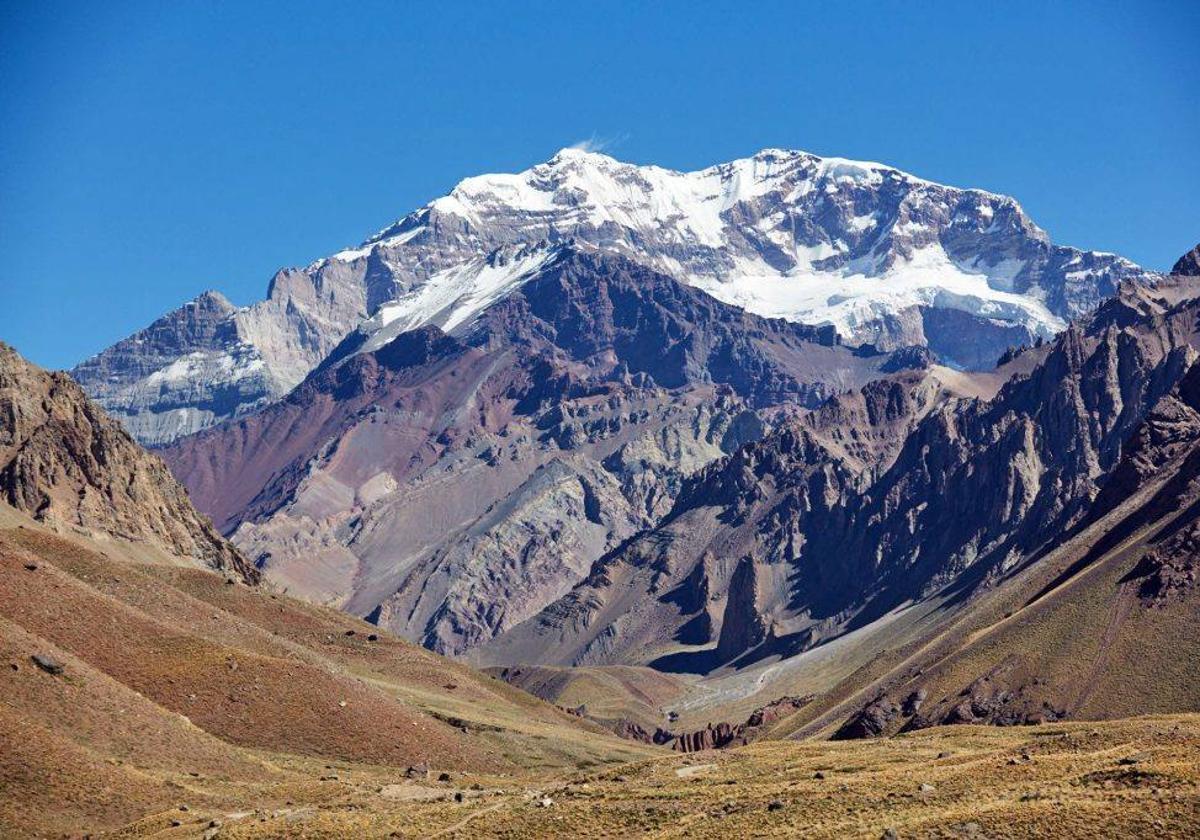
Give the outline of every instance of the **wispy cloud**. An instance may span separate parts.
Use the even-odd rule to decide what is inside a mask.
[[[630,135],[626,132],[622,132],[616,135],[606,136],[599,136],[594,133],[588,138],[577,141],[568,147],[573,150],[601,153],[613,149],[629,139]]]

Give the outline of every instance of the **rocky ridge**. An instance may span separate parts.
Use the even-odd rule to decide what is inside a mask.
[[[193,506],[186,493],[159,458],[143,450],[116,421],[106,416],[67,374],[45,372],[21,358],[13,349],[0,343],[0,499],[40,521],[138,543],[151,543],[174,555],[207,567],[226,571],[252,583],[260,576]]]
[[[1025,352],[1010,364],[1023,366],[993,398],[914,399],[921,387],[876,383],[863,390],[864,423],[832,423],[820,434],[822,412],[838,417],[840,399],[711,465],[686,484],[665,521],[597,561],[584,583],[486,652],[497,661],[520,661],[536,648],[550,665],[634,662],[705,673],[799,653],[855,628],[869,625],[907,604],[934,597],[960,602],[978,589],[1012,574],[1067,533],[1086,525],[1108,479],[1119,472],[1124,443],[1183,378],[1198,353],[1196,283],[1181,278],[1152,291],[1131,285],[1049,345]],[[830,432],[855,444],[860,455],[829,443]],[[655,652],[683,647],[679,653],[655,658]],[[861,443],[872,438],[884,442],[872,450]]]

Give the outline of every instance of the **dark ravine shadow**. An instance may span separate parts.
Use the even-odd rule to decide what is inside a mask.
[[[786,659],[823,645],[837,638],[841,633],[813,643],[813,629],[807,629],[779,637],[771,636],[760,644],[732,658],[722,658],[715,648],[696,651],[682,651],[664,656],[647,663],[649,667],[660,671],[706,675],[725,667],[739,671],[772,657]]]
[[[735,670],[741,670],[769,658],[776,656],[783,660],[820,646],[828,640],[813,644],[813,630],[809,628],[798,632],[779,637],[771,636],[758,646],[744,653],[730,663]]]
[[[706,644],[712,641],[712,627],[711,618],[707,612],[701,611],[690,619],[677,630],[674,639],[678,643],[686,645],[697,645]]]
[[[705,675],[717,669],[722,663],[715,649],[695,651],[682,651],[665,655],[647,663],[648,667],[663,672]]]

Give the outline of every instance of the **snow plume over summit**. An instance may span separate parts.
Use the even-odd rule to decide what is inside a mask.
[[[567,241],[620,254],[756,314],[807,323],[834,325],[847,343],[872,343],[884,350],[912,344],[927,345],[949,362],[968,367],[988,366],[1008,345],[1051,335],[1113,293],[1120,281],[1153,282],[1156,276],[1117,256],[1055,245],[1010,196],[935,184],[886,165],[777,149],[692,172],[621,162],[586,143],[561,150],[547,161],[517,173],[474,176],[361,243],[301,269],[282,270],[272,281],[267,301],[220,315],[210,331],[216,344],[248,345],[263,365],[257,392],[219,387],[222,383],[177,381],[183,365],[149,378],[196,348],[157,346],[154,359],[138,359],[127,345],[118,358],[75,371],[91,394],[138,430],[159,428],[153,419],[164,404],[188,421],[141,437],[154,443],[245,411],[292,388],[351,332],[370,318],[378,336],[430,324],[454,330],[509,293],[536,269],[536,254]],[[188,412],[196,393],[213,394],[221,393],[220,407]],[[169,324],[160,330],[165,342],[173,334]]]

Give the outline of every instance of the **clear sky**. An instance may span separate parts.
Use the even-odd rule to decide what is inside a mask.
[[[259,299],[276,268],[307,263],[358,241],[475,173],[523,169],[582,139],[598,138],[616,158],[689,170],[775,146],[885,162],[932,180],[1012,194],[1057,242],[1120,253],[1151,268],[1165,268],[1200,239],[1200,2],[976,3],[483,3],[65,2],[0,0],[0,337],[45,366],[68,367],[210,287],[241,305]]]

